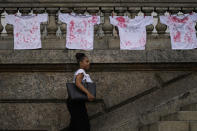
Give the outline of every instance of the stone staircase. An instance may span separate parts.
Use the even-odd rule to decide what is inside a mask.
[[[149,124],[141,126],[139,129],[139,131],[197,131],[197,103],[195,103],[193,104],[187,105],[180,108],[180,111],[170,114],[162,116],[160,116],[160,120],[154,123]]]

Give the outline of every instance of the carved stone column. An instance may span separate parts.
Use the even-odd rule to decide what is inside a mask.
[[[139,7],[129,7],[128,10],[130,13],[131,18],[135,18],[136,15],[137,17],[138,12],[142,9]]]
[[[47,30],[49,38],[51,36],[56,36],[56,32],[58,28],[57,27],[57,22],[56,13],[58,12],[58,8],[47,8],[46,10],[49,16]]]
[[[151,14],[154,10],[154,8],[152,7],[142,7],[142,12],[144,12],[144,15],[147,16],[151,16]],[[154,28],[154,26],[152,25],[148,25],[147,27],[146,25],[147,33],[152,33],[152,32]]]
[[[177,14],[180,10],[181,12],[181,8],[175,7],[170,7],[169,10],[170,14]]]
[[[110,24],[109,15],[110,17],[113,10],[113,7],[102,7],[101,9],[104,14],[104,23],[102,28],[104,32],[105,35],[108,36],[112,36],[113,26]]]
[[[119,34],[118,29],[118,27],[117,26],[113,26],[113,32],[112,33],[115,38],[117,38]],[[117,14],[114,10],[112,13],[113,16],[117,16]]]
[[[117,16],[124,16],[125,11],[126,13],[127,8],[125,7],[115,7],[115,11],[117,14]]]
[[[31,12],[31,8],[19,8],[18,10],[23,14],[21,15],[26,15],[30,13]]]
[[[86,8],[82,7],[76,7],[75,9],[74,7],[74,12],[78,14],[84,14],[86,10]]]
[[[159,18],[158,23],[156,26],[156,29],[158,34],[164,34],[167,28],[167,25],[161,23]],[[163,16],[164,14],[168,9],[167,8],[163,8],[160,7],[156,8],[156,10],[157,14],[158,12],[158,16]]]
[[[192,13],[194,10],[194,8],[191,8],[183,7],[182,10],[183,13],[187,14],[188,13]]]

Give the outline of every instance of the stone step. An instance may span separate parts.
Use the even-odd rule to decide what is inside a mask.
[[[144,126],[139,129],[139,131],[190,131],[189,128],[189,122],[185,121],[160,121],[158,122]],[[194,126],[195,128],[195,125]]]
[[[197,121],[190,121],[189,123],[190,131],[197,131]]]
[[[170,114],[163,116],[161,116],[160,119],[162,121],[190,121],[188,120],[193,121],[197,120],[197,111],[180,111],[172,114]]]
[[[197,111],[197,103],[192,103],[194,104],[191,104],[184,106],[179,109],[182,111]]]

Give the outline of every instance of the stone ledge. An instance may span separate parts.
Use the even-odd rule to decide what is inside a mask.
[[[0,64],[54,64],[65,63],[63,64],[70,63],[76,63],[75,54],[78,52],[84,52],[89,58],[91,63],[134,63],[179,63],[190,62],[194,63],[197,62],[197,50],[162,50],[140,51],[118,50],[94,50],[90,51],[78,50],[0,50]]]
[[[0,2],[0,7],[21,7],[25,7],[29,8],[29,4],[31,4],[31,7],[84,7],[97,6],[95,7],[102,6],[106,6],[104,7],[113,6],[157,6],[161,7],[165,6],[168,7],[173,4],[174,7],[178,6],[191,7],[196,7],[196,0],[187,0],[189,1],[183,0],[179,0],[179,2],[178,2],[175,0],[160,0],[156,2],[154,1],[156,0],[131,0],[133,1],[127,0],[107,0],[109,1],[103,0],[93,0],[95,1],[89,0],[74,0],[76,1],[70,0],[57,0],[53,1],[49,0],[38,0],[35,2],[36,1],[24,0],[6,0],[6,2],[2,0]]]

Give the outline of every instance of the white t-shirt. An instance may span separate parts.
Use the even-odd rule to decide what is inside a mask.
[[[88,50],[92,50],[93,48],[94,30],[94,25],[96,24],[100,24],[100,16],[96,16],[88,15],[85,16],[73,15],[61,13],[59,13],[59,20],[67,24],[67,28],[66,43],[66,47],[70,49],[77,49]]]
[[[169,25],[171,40],[172,49],[192,49],[197,48],[197,42],[196,35],[195,24],[197,20],[197,14],[195,13],[191,14],[186,14],[178,16],[177,15],[165,16],[160,16],[160,19],[161,23],[166,24],[168,27]]]
[[[93,82],[90,77],[89,74],[86,73],[84,69],[78,69],[74,74],[73,83],[75,83],[76,76],[80,73],[83,73],[84,76],[82,81],[85,81],[85,79],[87,83],[88,82],[92,83]]]
[[[125,50],[143,50],[145,49],[146,39],[146,26],[152,24],[153,24],[153,17],[151,16],[137,16],[133,19],[131,19],[127,16],[110,16],[110,23],[113,25],[118,27],[120,39],[120,49]]]
[[[32,14],[34,15],[26,16],[10,15],[6,15],[5,17],[8,24],[12,24],[14,28],[14,49],[34,49],[41,48],[41,43],[40,26],[41,22],[46,22],[48,19],[48,14]]]

